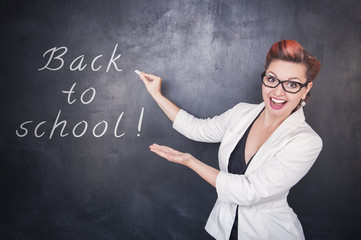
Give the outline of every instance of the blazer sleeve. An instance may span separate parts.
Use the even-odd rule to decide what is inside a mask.
[[[178,113],[173,124],[173,128],[188,138],[196,141],[203,142],[216,143],[221,141],[223,137],[227,123],[231,113],[232,109],[230,109],[224,113],[218,116],[212,118],[202,119],[197,118],[192,115],[181,109]]]
[[[291,187],[295,185],[309,170],[318,156],[322,148],[322,139],[316,134],[303,134],[307,136],[300,137],[290,142],[281,150],[276,154],[271,159],[249,174],[243,175],[232,174],[221,171],[218,175],[216,181],[216,188],[219,201],[234,203],[239,205],[248,207],[266,202],[278,198],[283,194],[287,193]]]

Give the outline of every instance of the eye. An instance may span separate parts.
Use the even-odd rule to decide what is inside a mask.
[[[271,76],[267,76],[267,80],[269,83],[273,83],[277,82],[277,79],[275,77]]]
[[[290,88],[294,89],[298,88],[298,86],[297,82],[295,82],[289,81],[288,83],[287,81],[287,86]]]

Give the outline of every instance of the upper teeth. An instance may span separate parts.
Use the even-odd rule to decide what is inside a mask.
[[[271,98],[273,102],[278,103],[283,103],[287,101],[284,100],[280,100],[273,98]]]

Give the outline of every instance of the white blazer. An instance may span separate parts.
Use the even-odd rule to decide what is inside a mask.
[[[238,204],[238,238],[243,240],[266,239],[274,240],[279,239],[285,240],[298,239],[304,239],[302,227],[296,215],[287,203],[287,196],[291,187],[295,185],[309,170],[318,156],[322,148],[322,140],[305,121],[302,107],[285,119],[261,147],[251,161],[244,175],[229,174],[227,168],[230,155],[248,127],[263,109],[265,105],[264,101],[260,104],[254,104],[240,103],[224,113],[211,119],[198,119],[181,109],[175,119],[173,126],[176,130],[187,137],[196,141],[207,142],[221,142],[218,155],[220,172],[216,180],[216,189],[218,198],[209,217],[205,228],[215,239],[229,239]]]

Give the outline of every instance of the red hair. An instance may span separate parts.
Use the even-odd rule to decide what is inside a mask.
[[[321,67],[320,61],[313,56],[304,49],[301,44],[294,40],[281,40],[281,41],[274,43],[269,50],[266,59],[265,69],[267,69],[270,63],[274,60],[281,60],[296,63],[304,64],[306,68],[306,74],[305,72],[307,82],[311,82],[315,79],[319,72]],[[308,92],[305,101],[309,98],[311,92]]]

